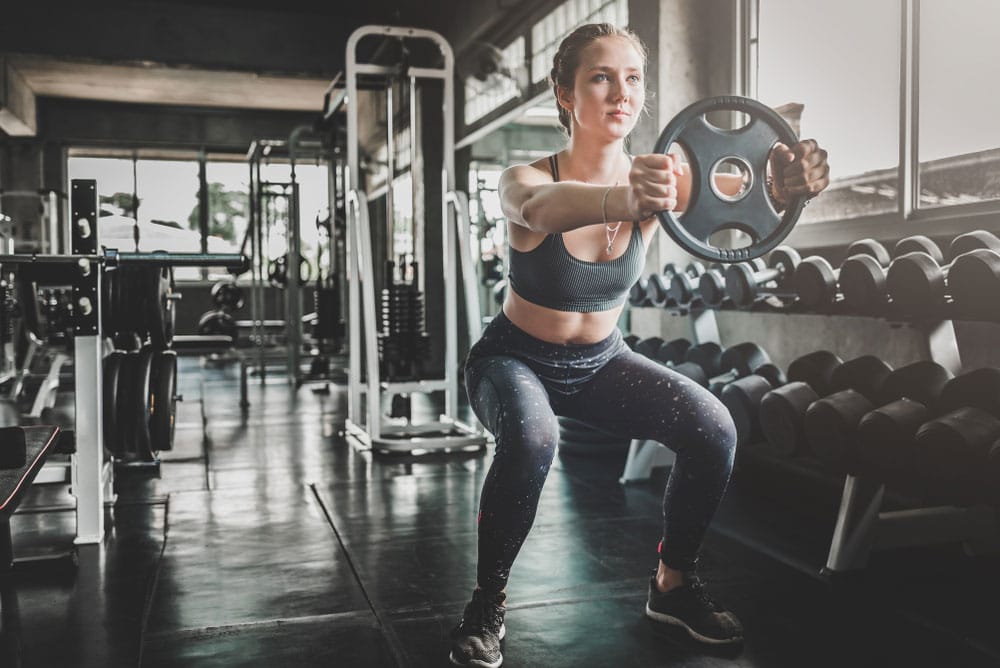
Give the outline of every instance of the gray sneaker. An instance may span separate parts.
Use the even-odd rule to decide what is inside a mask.
[[[656,586],[655,575],[650,579],[647,605],[645,615],[654,621],[681,628],[687,632],[690,637],[699,642],[717,645],[735,644],[743,641],[743,629],[738,619],[710,597],[702,580],[696,574],[685,574],[685,584],[665,593],[659,591]]]
[[[449,660],[454,665],[482,668],[499,668],[504,660],[500,651],[500,642],[505,637],[504,612],[505,594],[501,592],[489,596],[479,589],[475,589],[471,602],[466,606],[461,622],[451,631],[452,645]]]

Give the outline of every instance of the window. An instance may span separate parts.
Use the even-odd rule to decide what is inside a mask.
[[[481,78],[475,75],[465,78],[465,102],[464,119],[466,124],[470,124],[486,115],[504,103],[520,96],[523,91],[519,91],[517,70],[524,67],[525,57],[525,38],[519,37],[498,53],[498,59],[506,65],[506,71]],[[487,44],[481,44],[476,48],[484,50],[493,48]]]
[[[994,0],[960,0],[949,2],[921,2],[919,8],[918,64],[919,87],[918,140],[919,178],[919,208],[929,208],[1000,199],[1000,93],[997,89],[997,74],[1000,61],[1000,42],[983,32],[983,26],[1000,27],[1000,5]]]
[[[549,75],[555,54],[562,39],[577,27],[587,23],[609,23],[623,27],[628,24],[628,0],[568,0],[532,26],[532,43],[531,80],[536,83],[545,81]]]
[[[996,123],[1000,115],[1000,96],[991,85],[1000,55],[1000,44],[983,32],[984,27],[1000,25],[1000,5],[992,0],[956,0],[947,3],[919,0],[879,3],[851,0],[829,3],[822,0],[750,0],[750,16],[757,16],[748,36],[750,71],[749,90],[768,106],[801,103],[801,136],[817,136],[830,152],[832,182],[828,191],[803,213],[802,221],[840,220],[880,214],[895,214],[899,217],[921,217],[921,212],[957,205],[977,205],[943,214],[949,217],[1000,210],[1000,138]],[[915,152],[917,164],[900,164],[901,148]],[[913,136],[909,146],[900,147],[900,137]],[[902,51],[907,40],[913,48]],[[901,91],[912,91],[908,100]]]
[[[794,106],[786,115],[802,137],[816,137],[829,152],[832,182],[827,192],[802,213],[801,222],[849,218],[895,211],[898,205],[900,16],[898,3],[843,0],[833,3],[822,0],[759,0],[756,98],[771,107]]]
[[[136,227],[139,234],[139,251],[199,252],[202,248],[199,203],[199,161],[196,155],[189,159],[162,159],[99,157],[71,154],[67,167],[69,179],[90,178],[97,180],[100,201],[99,238],[102,244],[125,251],[134,251]],[[242,160],[227,161],[223,158],[206,160],[205,172],[208,195],[208,225],[207,250],[212,253],[239,253],[249,221],[249,166]],[[316,253],[318,237],[317,220],[326,218],[328,209],[328,170],[324,164],[296,164],[296,179],[299,185],[300,234],[303,254],[312,261]],[[269,259],[284,254],[287,248],[287,215],[287,211],[280,218],[281,225],[269,230],[264,251]],[[280,184],[290,182],[290,166],[285,162],[261,165],[262,180]],[[180,280],[200,279],[202,272],[200,268],[176,268],[175,277]],[[276,207],[283,203],[275,198]]]

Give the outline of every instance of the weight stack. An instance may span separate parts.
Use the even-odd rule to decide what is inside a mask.
[[[381,375],[388,380],[408,380],[416,378],[422,372],[422,361],[428,357],[430,352],[430,338],[424,330],[424,303],[422,293],[412,285],[404,283],[396,283],[382,290],[382,331],[379,335],[379,350]]]
[[[323,340],[343,339],[345,332],[345,325],[342,312],[339,291],[336,287],[321,287],[314,290],[314,310],[317,315],[317,319],[314,331],[315,338]]]

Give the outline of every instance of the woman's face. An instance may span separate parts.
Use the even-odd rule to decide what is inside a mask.
[[[624,138],[633,128],[643,107],[645,93],[642,56],[626,38],[615,36],[597,38],[581,51],[579,65],[576,71],[573,91],[564,94],[563,105],[569,110],[574,121],[573,136],[579,132],[592,133],[600,137],[615,139]]]

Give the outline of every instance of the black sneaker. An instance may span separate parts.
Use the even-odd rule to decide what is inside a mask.
[[[710,597],[701,579],[696,575],[685,575],[685,584],[665,593],[661,592],[656,588],[655,573],[650,580],[646,616],[655,621],[675,626],[684,629],[694,640],[715,645],[735,644],[743,641],[743,629],[737,618]]]
[[[451,632],[452,648],[449,657],[451,664],[462,666],[473,666],[479,668],[499,668],[504,660],[500,651],[500,641],[505,637],[505,627],[504,622],[505,608],[503,604],[506,595],[502,592],[489,596],[479,589],[475,589],[471,602],[465,608],[462,620]]]

